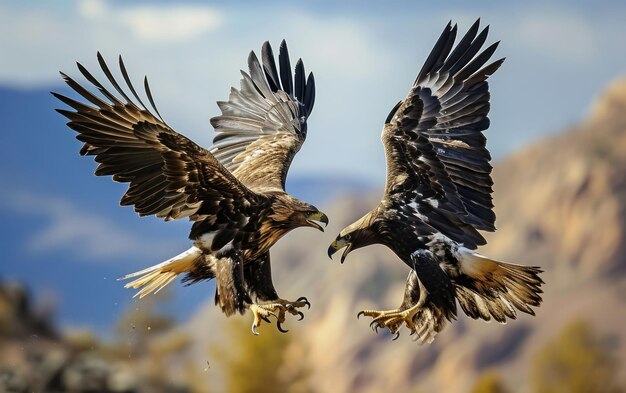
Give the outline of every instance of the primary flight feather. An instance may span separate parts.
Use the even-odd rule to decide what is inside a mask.
[[[189,237],[193,244],[190,249],[164,262],[124,277],[135,279],[126,286],[136,288],[140,297],[160,290],[182,273],[187,284],[216,278],[215,301],[227,316],[250,309],[254,316],[253,333],[262,321],[273,315],[281,332],[286,313],[303,316],[299,308],[309,304],[304,296],[293,302],[280,299],[272,283],[269,250],[274,243],[293,228],[308,226],[323,230],[319,222],[327,224],[328,218],[315,207],[286,193],[284,189],[286,176],[292,160],[306,138],[307,120],[312,110],[315,96],[315,82],[311,73],[305,81],[304,65],[300,59],[295,66],[295,81],[291,67],[285,41],[280,46],[278,68],[269,42],[263,44],[260,62],[254,51],[249,54],[247,74],[243,70],[240,89],[232,88],[228,101],[217,102],[223,114],[210,120],[217,134],[209,151],[167,126],[156,108],[148,82],[144,79],[144,88],[150,107],[145,105],[133,85],[120,56],[119,66],[126,88],[118,82],[100,54],[97,61],[113,89],[107,88],[79,63],[78,70],[99,94],[94,93],[62,72],[63,80],[83,99],[78,101],[56,93],[52,94],[74,110],[58,109],[69,121],[68,126],[77,132],[77,139],[84,143],[79,154],[94,156],[99,165],[95,175],[111,175],[115,181],[130,183],[121,201],[121,205],[133,205],[139,216],[152,215],[168,220],[188,217],[193,223]]]
[[[377,243],[387,245],[410,269],[402,303],[398,309],[384,311],[366,310],[359,313],[373,318],[371,325],[374,329],[385,328],[397,335],[404,324],[419,342],[431,342],[448,321],[456,317],[457,301],[465,313],[472,318],[505,322],[507,318],[516,319],[516,309],[534,315],[533,307],[541,303],[539,268],[499,262],[478,254],[475,249],[486,242],[479,230],[494,231],[495,216],[493,212],[490,156],[483,131],[489,127],[489,92],[487,80],[501,65],[504,59],[489,62],[499,43],[483,48],[488,32],[488,27],[479,32],[479,21],[475,22],[461,40],[455,45],[457,26],[447,25],[421,69],[406,98],[396,104],[385,121],[381,138],[385,148],[387,163],[387,176],[383,200],[373,210],[341,231],[328,250],[329,256],[343,248],[342,262],[351,250]]]

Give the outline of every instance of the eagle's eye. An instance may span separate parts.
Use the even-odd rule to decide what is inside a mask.
[[[352,240],[351,239],[351,234],[348,234],[344,236],[344,239],[348,241]]]

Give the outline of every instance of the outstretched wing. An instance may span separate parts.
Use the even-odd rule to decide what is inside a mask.
[[[416,214],[428,218],[428,223],[445,235],[470,247],[485,242],[476,229],[494,231],[495,216],[493,212],[490,155],[486,147],[486,139],[482,132],[488,128],[489,96],[487,78],[497,70],[505,59],[500,59],[485,66],[497,47],[498,41],[480,52],[488,33],[488,27],[478,34],[479,21],[477,21],[453,49],[458,27],[447,25],[418,75],[406,99],[397,104],[388,116],[382,137],[386,150],[388,168],[386,192],[408,204],[415,202]]]
[[[258,196],[244,186],[215,159],[209,152],[173,130],[163,121],[154,104],[147,79],[144,80],[145,92],[155,115],[142,102],[131,82],[121,57],[119,61],[120,69],[127,86],[136,102],[131,99],[114,78],[99,52],[98,60],[102,70],[113,87],[121,97],[115,96],[81,65],[77,64],[82,75],[101,93],[104,98],[97,96],[66,75],[61,73],[66,83],[89,103],[80,102],[57,93],[51,93],[75,111],[60,109],[56,110],[69,119],[68,126],[77,132],[77,139],[85,143],[79,154],[94,156],[99,165],[95,173],[100,176],[111,175],[115,181],[131,183],[121,200],[121,205],[133,205],[139,216],[155,215],[166,220],[188,217],[195,221],[207,219],[216,225],[222,222],[242,222]]]
[[[305,81],[305,71],[301,58],[295,66],[295,80],[292,74],[287,46],[283,39],[280,48],[279,58],[280,74],[277,68],[271,46],[268,42],[263,43],[261,64],[254,52],[250,53],[248,60],[249,74],[242,70],[241,89],[232,88],[228,101],[218,102],[222,115],[212,118],[211,122],[217,134],[213,141],[212,154],[244,184],[254,190],[280,189],[284,190],[286,176],[293,157],[299,150],[306,137],[307,129],[307,120],[313,108],[315,95],[315,85],[312,72]]]

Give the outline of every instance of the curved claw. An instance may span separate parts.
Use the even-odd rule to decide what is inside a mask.
[[[304,319],[304,313],[300,311],[297,311],[297,313],[299,317],[298,321],[300,321]]]
[[[363,312],[365,311],[359,311],[361,312],[357,313],[357,320],[366,313]]]
[[[267,316],[260,316],[260,318],[264,321],[268,323],[272,323],[271,322]]]
[[[287,329],[283,329],[281,325],[280,321],[277,321],[276,324],[278,330],[282,333],[287,333],[288,331]]]
[[[396,341],[399,337],[400,336],[400,332],[398,330],[398,333],[397,331],[392,339],[392,341]]]
[[[301,302],[305,303],[309,310],[311,307],[311,305],[307,298],[303,296],[301,296],[295,301],[297,302]]]
[[[259,334],[256,329],[257,327],[253,322],[252,327],[251,329],[253,334],[257,336],[259,335]]]

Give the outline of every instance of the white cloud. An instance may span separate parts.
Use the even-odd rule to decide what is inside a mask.
[[[109,12],[109,7],[103,1],[99,0],[84,0],[79,2],[78,3],[78,9],[79,13],[88,18],[92,19],[96,19]]]
[[[113,7],[100,0],[83,0],[78,5],[79,14],[85,18],[100,23],[121,23],[126,28],[140,41],[159,43],[178,43],[187,41],[217,29],[222,23],[223,15],[215,9],[204,5],[175,5],[158,6],[146,5]]]
[[[0,198],[0,204],[22,214],[43,217],[47,223],[42,228],[35,230],[27,241],[26,248],[29,252],[38,253],[43,253],[55,251],[62,251],[84,260],[113,261],[117,258],[122,258],[126,261],[131,258],[140,258],[156,262],[167,259],[176,247],[177,243],[142,237],[125,229],[107,218],[82,210],[68,200],[53,196],[42,196],[33,192],[19,191],[10,195],[6,194]]]

